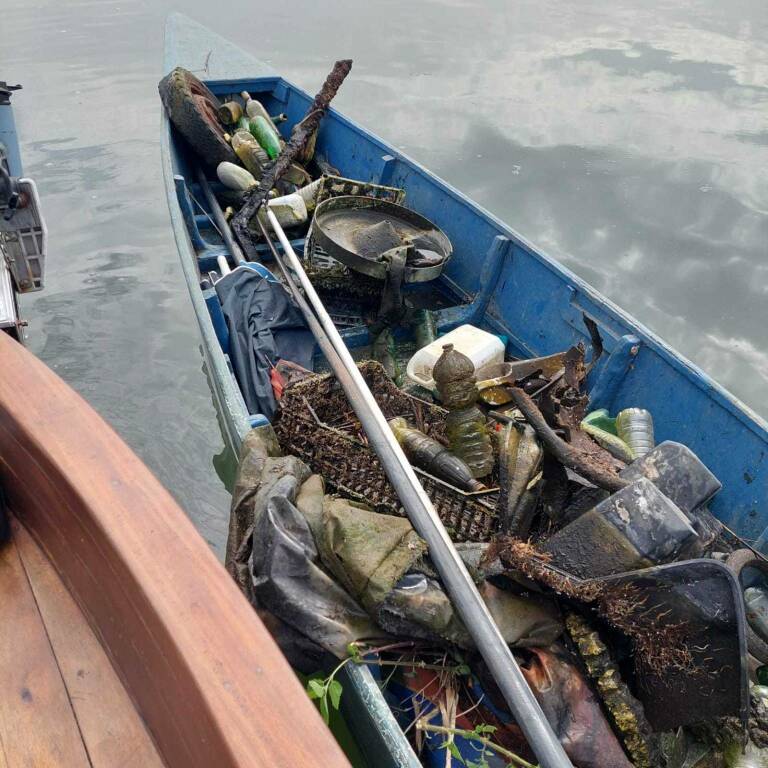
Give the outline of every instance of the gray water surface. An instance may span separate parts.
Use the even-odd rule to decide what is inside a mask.
[[[768,9],[764,0],[601,1],[551,0],[337,2],[145,2],[0,0],[0,78],[25,85],[14,98],[26,172],[38,181],[51,237],[46,290],[24,300],[30,347],[95,406],[171,490],[209,542],[222,552],[229,498],[215,471],[223,446],[203,368],[198,334],[170,231],[160,165],[158,80],[161,76],[163,19],[169,11],[181,10],[270,63],[286,77],[314,94],[336,57],[353,57],[355,67],[334,104],[491,210],[646,324],[762,415],[768,416]]]

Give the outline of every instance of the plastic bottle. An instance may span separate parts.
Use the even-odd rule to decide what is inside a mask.
[[[446,434],[452,452],[466,462],[475,478],[483,477],[490,473],[493,467],[494,459],[493,451],[485,417],[476,405],[478,394],[474,373],[474,365],[468,357],[454,349],[452,344],[446,344],[432,371],[435,383],[442,402],[449,412],[446,418]]]
[[[260,101],[253,99],[247,90],[240,93],[245,105],[244,111],[247,117],[252,119],[259,116],[265,119],[276,133],[278,133],[275,122],[261,103]]]
[[[433,312],[427,309],[417,309],[413,316],[412,329],[417,351],[425,347],[435,341],[437,337],[437,330],[435,316]]]
[[[236,125],[242,116],[243,112],[242,108],[238,102],[234,101],[230,101],[220,105],[218,112],[219,119],[226,125]]]
[[[267,120],[260,115],[249,120],[249,130],[266,152],[269,158],[273,160],[277,158],[281,151],[281,147],[278,134]]]
[[[257,181],[249,171],[242,167],[230,162],[224,161],[217,166],[217,177],[222,184],[230,189],[240,191],[246,191],[252,187],[257,185]]]
[[[653,449],[655,443],[653,422],[651,414],[647,410],[639,408],[627,408],[618,413],[616,419],[616,429],[619,437],[629,446],[635,459],[643,456]]]
[[[249,131],[240,129],[231,137],[231,144],[235,152],[240,160],[250,173],[259,181],[270,162],[269,157]]]
[[[464,490],[473,492],[482,490],[485,486],[472,476],[471,470],[463,460],[449,452],[443,445],[419,430],[409,426],[405,418],[397,417],[388,421],[390,427],[409,460],[416,466]]]
[[[258,100],[253,99],[247,91],[243,91],[241,95],[245,104],[245,114],[249,120],[249,129],[265,150],[271,159],[276,159],[282,148],[282,141],[279,133],[268,112]]]

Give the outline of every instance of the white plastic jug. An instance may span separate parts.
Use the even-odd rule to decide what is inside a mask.
[[[418,351],[408,362],[406,373],[409,379],[419,385],[431,390],[435,388],[432,372],[434,366],[443,351],[443,344],[453,344],[454,348],[464,354],[472,360],[476,371],[489,364],[503,362],[505,346],[498,336],[468,324],[457,328]]]

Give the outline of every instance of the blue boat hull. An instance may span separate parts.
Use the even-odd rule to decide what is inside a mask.
[[[768,425],[737,399],[630,316],[490,213],[373,134],[332,109],[324,120],[317,141],[318,150],[347,177],[406,188],[406,204],[436,223],[451,239],[455,253],[441,278],[445,292],[456,298],[456,308],[442,315],[441,332],[469,320],[509,337],[508,353],[528,357],[552,354],[589,339],[583,320],[586,315],[597,324],[606,352],[589,377],[590,405],[615,411],[632,405],[648,409],[653,414],[657,441],[674,440],[690,447],[724,484],[710,506],[713,512],[732,529],[761,547],[765,544],[768,519],[764,506],[768,484]],[[193,174],[182,147],[177,144],[165,115],[163,119],[163,162],[176,241],[204,341],[206,356],[230,445],[236,451],[245,432],[262,418],[247,413],[199,286],[200,272],[215,267],[215,256],[226,251],[209,229],[205,217],[195,216],[188,194],[202,200],[191,181]],[[270,113],[285,112],[284,134],[303,116],[312,98],[206,29],[181,16],[171,16],[167,32],[165,72],[178,64],[195,71],[217,95],[248,90],[264,103]],[[386,743],[387,751],[377,756],[384,765],[419,765],[392,720],[372,680],[356,680],[366,711],[357,713]],[[349,346],[366,343],[365,329],[345,331]],[[201,71],[202,51],[212,50],[208,73]]]

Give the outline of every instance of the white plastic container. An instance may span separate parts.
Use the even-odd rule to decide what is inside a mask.
[[[433,367],[442,353],[444,344],[453,344],[455,349],[463,353],[472,360],[476,371],[485,366],[490,364],[503,362],[505,347],[503,342],[495,335],[468,324],[457,328],[418,351],[408,362],[406,373],[410,380],[426,389],[435,390],[435,384],[432,374]]]
[[[269,200],[268,205],[269,209],[274,213],[281,226],[285,228],[293,227],[305,223],[308,219],[308,213],[306,205],[303,198],[297,193],[291,194]],[[263,208],[259,210],[258,216],[269,232],[269,225],[265,210]]]

